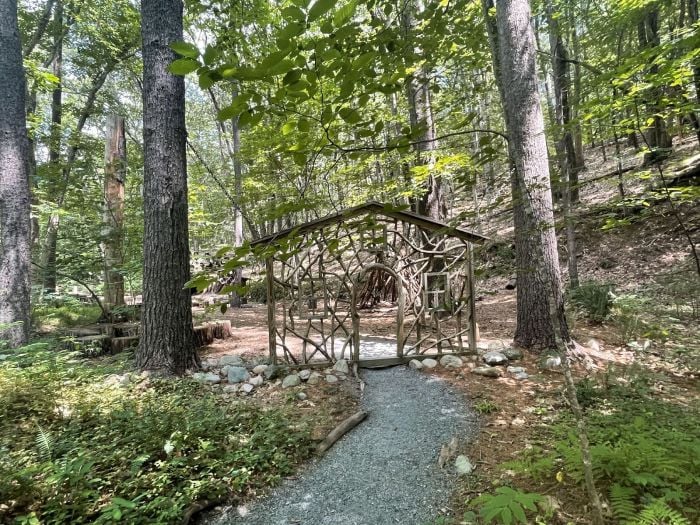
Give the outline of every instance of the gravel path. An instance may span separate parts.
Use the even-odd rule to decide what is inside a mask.
[[[403,367],[363,371],[362,376],[367,384],[362,399],[362,407],[370,416],[344,437],[321,459],[304,470],[299,478],[285,481],[267,497],[255,502],[244,517],[234,508],[208,523],[219,525],[230,524],[269,525],[381,525],[394,523],[406,525],[423,525],[435,518],[441,508],[448,504],[454,480],[453,466],[438,469],[437,462],[440,447],[457,434],[462,441],[468,439],[475,431],[475,416],[467,409],[463,398],[439,380]]]

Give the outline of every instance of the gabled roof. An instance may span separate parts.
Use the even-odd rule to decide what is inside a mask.
[[[395,206],[374,201],[370,201],[364,204],[346,209],[336,213],[290,228],[285,229],[251,242],[251,246],[259,246],[283,239],[293,234],[304,234],[319,230],[330,225],[340,223],[358,216],[366,214],[380,215],[386,217],[409,223],[430,231],[441,231],[446,235],[461,239],[468,242],[481,243],[489,239],[483,236],[463,229],[450,226],[444,223],[410,211],[398,210]]]

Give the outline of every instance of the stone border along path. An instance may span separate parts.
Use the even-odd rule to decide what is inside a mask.
[[[449,502],[457,475],[453,459],[442,469],[438,467],[438,457],[442,446],[456,436],[464,443],[474,436],[477,426],[475,414],[468,408],[463,396],[435,377],[402,366],[384,369],[362,370],[361,375],[366,384],[361,402],[362,409],[370,413],[368,418],[334,445],[325,456],[315,461],[302,471],[299,478],[286,480],[269,495],[245,507],[230,507],[218,516],[209,515],[201,522],[216,525],[248,524],[253,525],[382,525],[386,524],[421,525],[432,521]]]

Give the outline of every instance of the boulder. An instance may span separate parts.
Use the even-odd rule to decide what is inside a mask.
[[[416,370],[419,370],[423,368],[423,365],[420,360],[414,359],[413,359],[408,363],[409,368]]]
[[[333,367],[333,370],[342,374],[348,374],[349,372],[349,368],[347,360],[342,359],[337,361]]]
[[[239,356],[235,355],[224,355],[219,360],[218,365],[223,367],[227,365],[236,366],[243,366],[243,360]]]
[[[304,381],[308,381],[312,373],[311,370],[307,369],[301,369],[298,374],[301,380]]]
[[[483,357],[483,361],[487,364],[491,366],[505,365],[508,361],[508,359],[503,353],[495,351],[488,351]]]
[[[259,375],[252,377],[246,382],[254,386],[261,386],[264,382],[263,376],[262,375]]]
[[[500,352],[507,357],[508,360],[519,360],[523,358],[523,352],[518,349],[510,347],[505,347]]]
[[[463,363],[459,356],[451,355],[444,355],[440,360],[440,364],[445,367],[452,368],[458,368],[462,367]]]
[[[488,366],[484,366],[480,367],[477,367],[472,370],[472,373],[483,376],[496,378],[501,376],[502,373],[500,368]]]
[[[208,384],[216,384],[220,383],[221,379],[219,375],[217,374],[205,372],[200,372],[193,374],[192,378],[201,383]]]
[[[255,366],[252,370],[255,374],[259,375],[264,373],[268,367],[268,365],[262,364]]]
[[[311,372],[307,381],[308,384],[313,385],[318,384],[321,380],[323,376],[320,373],[316,372]]]
[[[295,374],[290,374],[283,379],[282,386],[284,388],[288,388],[296,386],[298,386],[301,382],[299,375]]]
[[[424,359],[422,362],[423,367],[431,369],[437,367],[438,363],[435,359],[429,358],[428,359]]]
[[[467,475],[473,472],[474,467],[466,456],[462,455],[458,455],[455,461],[455,468],[459,476],[463,476]]]
[[[231,366],[228,370],[227,376],[228,378],[228,382],[232,384],[241,383],[249,379],[250,375],[246,368],[242,367],[235,366]]]
[[[337,377],[333,375],[329,374],[328,373],[325,377],[326,382],[329,383],[335,383],[339,381]]]

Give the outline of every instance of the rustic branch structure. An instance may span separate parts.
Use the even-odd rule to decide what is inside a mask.
[[[472,244],[484,242],[486,237],[430,219],[421,215],[376,202],[371,202],[261,238],[250,245],[266,262],[270,363],[303,364],[344,359],[360,364],[361,310],[388,300],[396,305],[396,360],[400,361],[411,357],[476,351],[476,328]]]

